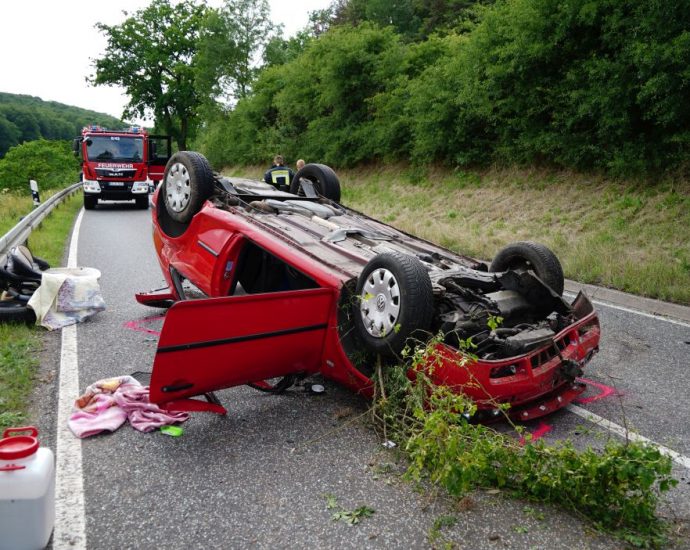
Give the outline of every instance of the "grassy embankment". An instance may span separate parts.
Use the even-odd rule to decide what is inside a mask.
[[[10,426],[18,426],[27,423],[28,400],[33,387],[41,344],[40,334],[45,329],[13,323],[0,325],[0,430]],[[30,248],[34,254],[45,259],[53,266],[62,265],[65,241],[72,226],[75,216],[82,204],[80,195],[76,194],[53,210],[52,214],[43,222],[40,228],[32,233],[29,243]],[[32,207],[31,197],[3,194],[0,203],[0,234],[4,234],[19,221],[20,217],[31,211]],[[52,194],[49,190],[43,194],[46,198]]]
[[[566,277],[581,282],[614,288],[639,295],[690,305],[690,182],[665,180],[638,182],[612,180],[602,177],[541,170],[493,169],[482,171],[455,171],[437,168],[419,171],[402,165],[338,171],[343,189],[343,204],[446,247],[478,258],[491,259],[504,244],[518,240],[532,240],[541,242],[552,248],[562,262]],[[264,168],[232,169],[234,174],[260,178]]]

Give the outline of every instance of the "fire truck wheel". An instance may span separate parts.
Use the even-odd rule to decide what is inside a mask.
[[[339,180],[336,174],[331,168],[326,165],[320,164],[307,164],[295,174],[290,186],[291,193],[303,196],[304,192],[299,181],[303,178],[311,181],[317,193],[335,202],[339,202],[341,197],[341,188]]]
[[[147,210],[149,207],[149,199],[148,195],[144,195],[146,196],[140,196],[135,198],[137,208]]]
[[[84,195],[84,209],[86,210],[90,210],[94,209],[97,203],[97,197]]]
[[[174,221],[185,224],[191,221],[192,217],[200,210],[204,203],[213,193],[214,185],[213,173],[210,164],[204,156],[197,152],[181,151],[172,156],[166,165],[161,190],[166,210],[169,215]]]
[[[418,259],[408,255],[392,251],[382,253],[372,258],[364,268],[357,281],[354,320],[359,336],[372,351],[388,357],[395,357],[403,350],[409,338],[425,339],[428,335],[433,319],[434,307],[432,284],[427,269]]]
[[[489,268],[489,272],[501,272],[509,269],[519,271],[531,270],[558,295],[562,295],[564,290],[564,276],[561,264],[555,254],[547,247],[539,243],[528,241],[520,241],[508,245],[499,251],[493,260]]]

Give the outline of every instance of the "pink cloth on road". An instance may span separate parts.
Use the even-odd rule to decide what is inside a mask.
[[[162,426],[185,422],[189,417],[188,413],[166,411],[149,402],[149,388],[130,376],[121,376],[98,381],[87,388],[84,394],[76,400],[68,422],[69,427],[76,437],[84,438],[106,431],[116,431],[127,419],[136,430],[148,432]]]
[[[115,401],[113,395],[103,393],[93,396],[89,403],[89,408],[88,410],[75,407],[69,419],[68,424],[71,430],[77,437],[84,438],[106,431],[112,432],[116,430],[127,420],[127,413],[115,405]]]
[[[163,410],[155,404],[149,403],[149,388],[144,386],[136,387],[129,385],[118,390],[114,395],[117,406],[126,413],[129,421],[133,428],[143,432],[149,432],[159,427],[179,422],[186,421],[189,417],[188,413],[167,411]]]

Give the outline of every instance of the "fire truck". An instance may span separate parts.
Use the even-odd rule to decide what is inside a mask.
[[[82,161],[80,179],[83,183],[84,201],[84,208],[88,210],[95,208],[99,200],[118,201],[129,201],[134,200],[137,208],[148,209],[149,203],[149,193],[162,178],[166,163],[171,154],[171,137],[162,135],[149,135],[143,128],[137,127],[121,130],[110,130],[93,125],[84,128],[80,137],[75,139],[73,145],[74,152]]]

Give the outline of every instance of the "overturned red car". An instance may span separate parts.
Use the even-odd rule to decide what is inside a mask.
[[[546,246],[531,242],[516,242],[499,251],[489,266],[403,232],[340,204],[340,183],[335,173],[326,165],[308,164],[296,174],[287,193],[264,182],[216,175],[202,154],[186,151],[175,154],[167,164],[162,182],[153,197],[153,229],[155,248],[168,288],[137,294],[139,303],[168,308],[157,350],[151,379],[150,400],[170,409],[225,412],[212,391],[247,384],[265,391],[283,391],[301,377],[318,373],[365,395],[371,395],[373,367],[378,357],[394,362],[406,345],[439,335],[433,380],[471,396],[483,417],[498,414],[497,407],[508,403],[511,417],[524,420],[540,417],[566,405],[586,389],[577,378],[598,348],[600,331],[597,315],[587,297],[580,293],[571,304],[562,297],[564,282],[560,262]],[[468,364],[464,350],[470,341],[473,358]]]

